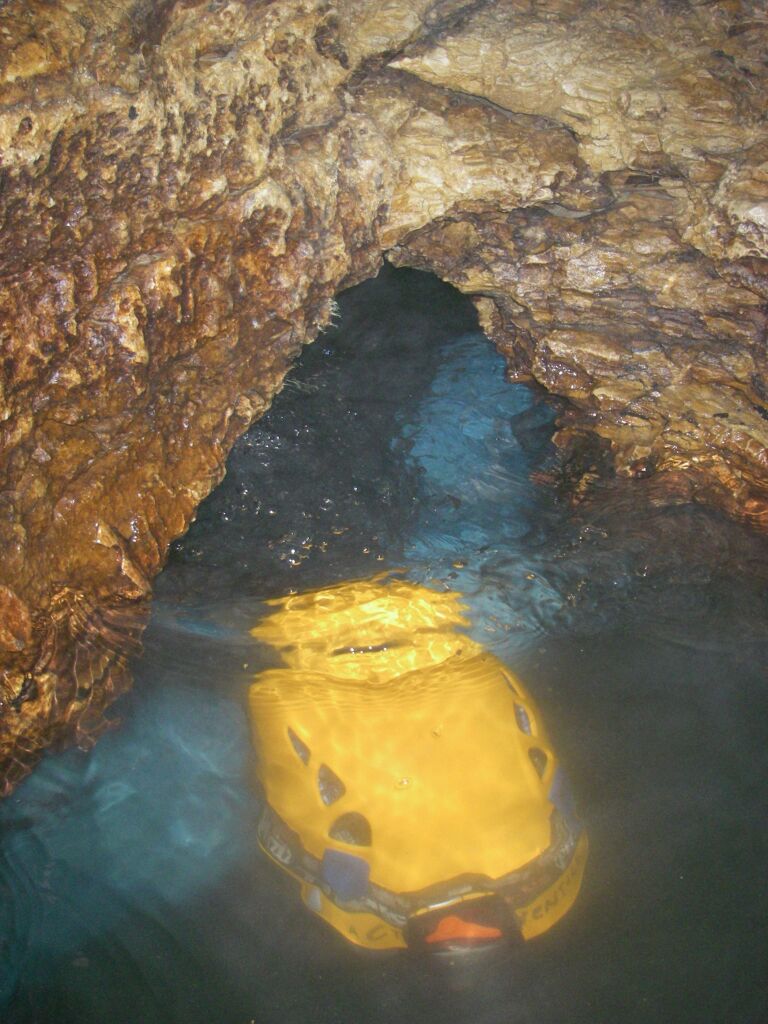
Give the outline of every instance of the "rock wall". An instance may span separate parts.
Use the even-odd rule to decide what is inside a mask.
[[[768,276],[768,157],[766,63],[768,20],[762,2],[542,0],[437,0],[156,0],[4,0],[0,12],[0,770],[9,789],[50,744],[89,743],[104,725],[104,709],[129,684],[125,658],[138,647],[154,575],[200,501],[221,478],[232,441],[266,409],[297,353],[329,320],[335,292],[376,272],[384,253],[396,262],[429,268],[475,298],[483,326],[508,358],[512,376],[534,378],[572,403],[559,440],[591,429],[607,440],[619,473],[667,481],[677,500],[697,496],[768,526],[766,315]]]

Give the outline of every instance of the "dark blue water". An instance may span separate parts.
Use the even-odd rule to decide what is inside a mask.
[[[202,506],[197,523],[176,547],[162,577],[134,692],[118,708],[122,723],[88,755],[75,750],[49,758],[0,808],[0,1006],[8,1023],[293,1024],[308,1022],[443,1024],[720,1022],[762,1024],[768,1019],[765,787],[768,776],[768,561],[765,542],[716,514],[686,506],[658,508],[638,489],[607,482],[597,506],[573,510],[540,480],[556,459],[549,442],[557,406],[539,391],[505,384],[501,360],[477,331],[471,309],[456,293],[420,273],[390,271],[341,297],[340,325],[308,348],[270,413],[236,445],[225,484]],[[537,698],[576,792],[592,841],[585,885],[574,910],[554,931],[510,954],[454,968],[405,954],[365,954],[352,948],[301,907],[292,882],[266,863],[254,840],[258,808],[243,698],[253,675],[268,657],[247,634],[268,598],[398,566],[413,578],[462,589],[471,606],[474,635],[514,667]]]

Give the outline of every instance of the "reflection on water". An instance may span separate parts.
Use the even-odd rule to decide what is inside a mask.
[[[261,779],[267,802],[259,827],[259,841],[274,861],[300,881],[303,902],[354,943],[371,948],[426,948],[460,951],[508,938],[534,938],[555,924],[574,903],[581,881],[588,847],[562,769],[558,766],[540,714],[518,678],[460,628],[468,624],[459,592],[434,590],[388,573],[270,602],[270,613],[252,632],[282,655],[283,665],[260,672],[250,692],[250,709]]]
[[[768,769],[765,543],[704,509],[653,507],[640,489],[608,484],[598,512],[572,513],[529,477],[547,465],[553,408],[537,391],[504,385],[501,362],[473,329],[472,316],[458,296],[421,274],[392,271],[342,297],[342,327],[311,346],[271,412],[235,447],[227,479],[174,553],[162,578],[135,690],[119,707],[123,723],[86,756],[74,750],[51,758],[0,807],[0,996],[9,1022],[148,1022],[412,1022],[422,1024],[703,1021],[760,1024],[767,1019],[764,790]],[[579,799],[590,837],[590,858],[579,900],[557,927],[501,958],[449,965],[410,954],[358,952],[295,899],[295,886],[258,851],[257,825],[262,806],[255,791],[245,698],[254,673],[276,663],[275,654],[248,634],[272,598],[402,566],[412,581],[458,589],[466,596],[472,638],[512,667],[535,697]]]

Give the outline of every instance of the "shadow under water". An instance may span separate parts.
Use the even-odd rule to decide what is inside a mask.
[[[272,409],[233,449],[225,482],[204,504],[161,575],[134,691],[118,706],[122,723],[88,754],[75,750],[47,758],[0,808],[0,1004],[7,1024],[195,1024],[403,1022],[410,1024],[567,1024],[571,1022],[761,1024],[768,1018],[764,795],[768,772],[766,544],[739,525],[698,507],[656,508],[631,486],[609,488],[600,508],[573,512],[551,490],[531,482],[554,458],[549,441],[558,404],[535,389],[504,383],[502,361],[477,331],[471,306],[456,293],[429,276],[386,268],[378,278],[340,296],[341,323],[306,350]],[[275,658],[249,635],[268,599],[398,567],[414,582],[463,592],[470,610],[472,637],[509,664],[536,698],[578,798],[592,844],[584,885],[574,909],[552,931],[513,950],[466,963],[357,951],[301,905],[294,884],[259,853],[255,829],[260,809],[244,707],[250,681]]]

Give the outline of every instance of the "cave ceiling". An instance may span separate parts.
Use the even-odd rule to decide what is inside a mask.
[[[92,742],[104,725],[104,710],[128,684],[127,657],[138,649],[153,578],[200,502],[220,480],[233,441],[266,410],[301,348],[329,322],[335,293],[376,273],[382,259],[433,271],[474,299],[483,328],[506,357],[511,378],[533,380],[570,402],[556,438],[563,447],[587,432],[602,438],[616,472],[640,487],[653,478],[681,500],[705,500],[764,529],[768,524],[768,372],[765,347],[768,288],[768,16],[763,2],[675,0],[474,0],[338,0],[135,0],[0,0],[0,774],[8,790],[51,744]]]

